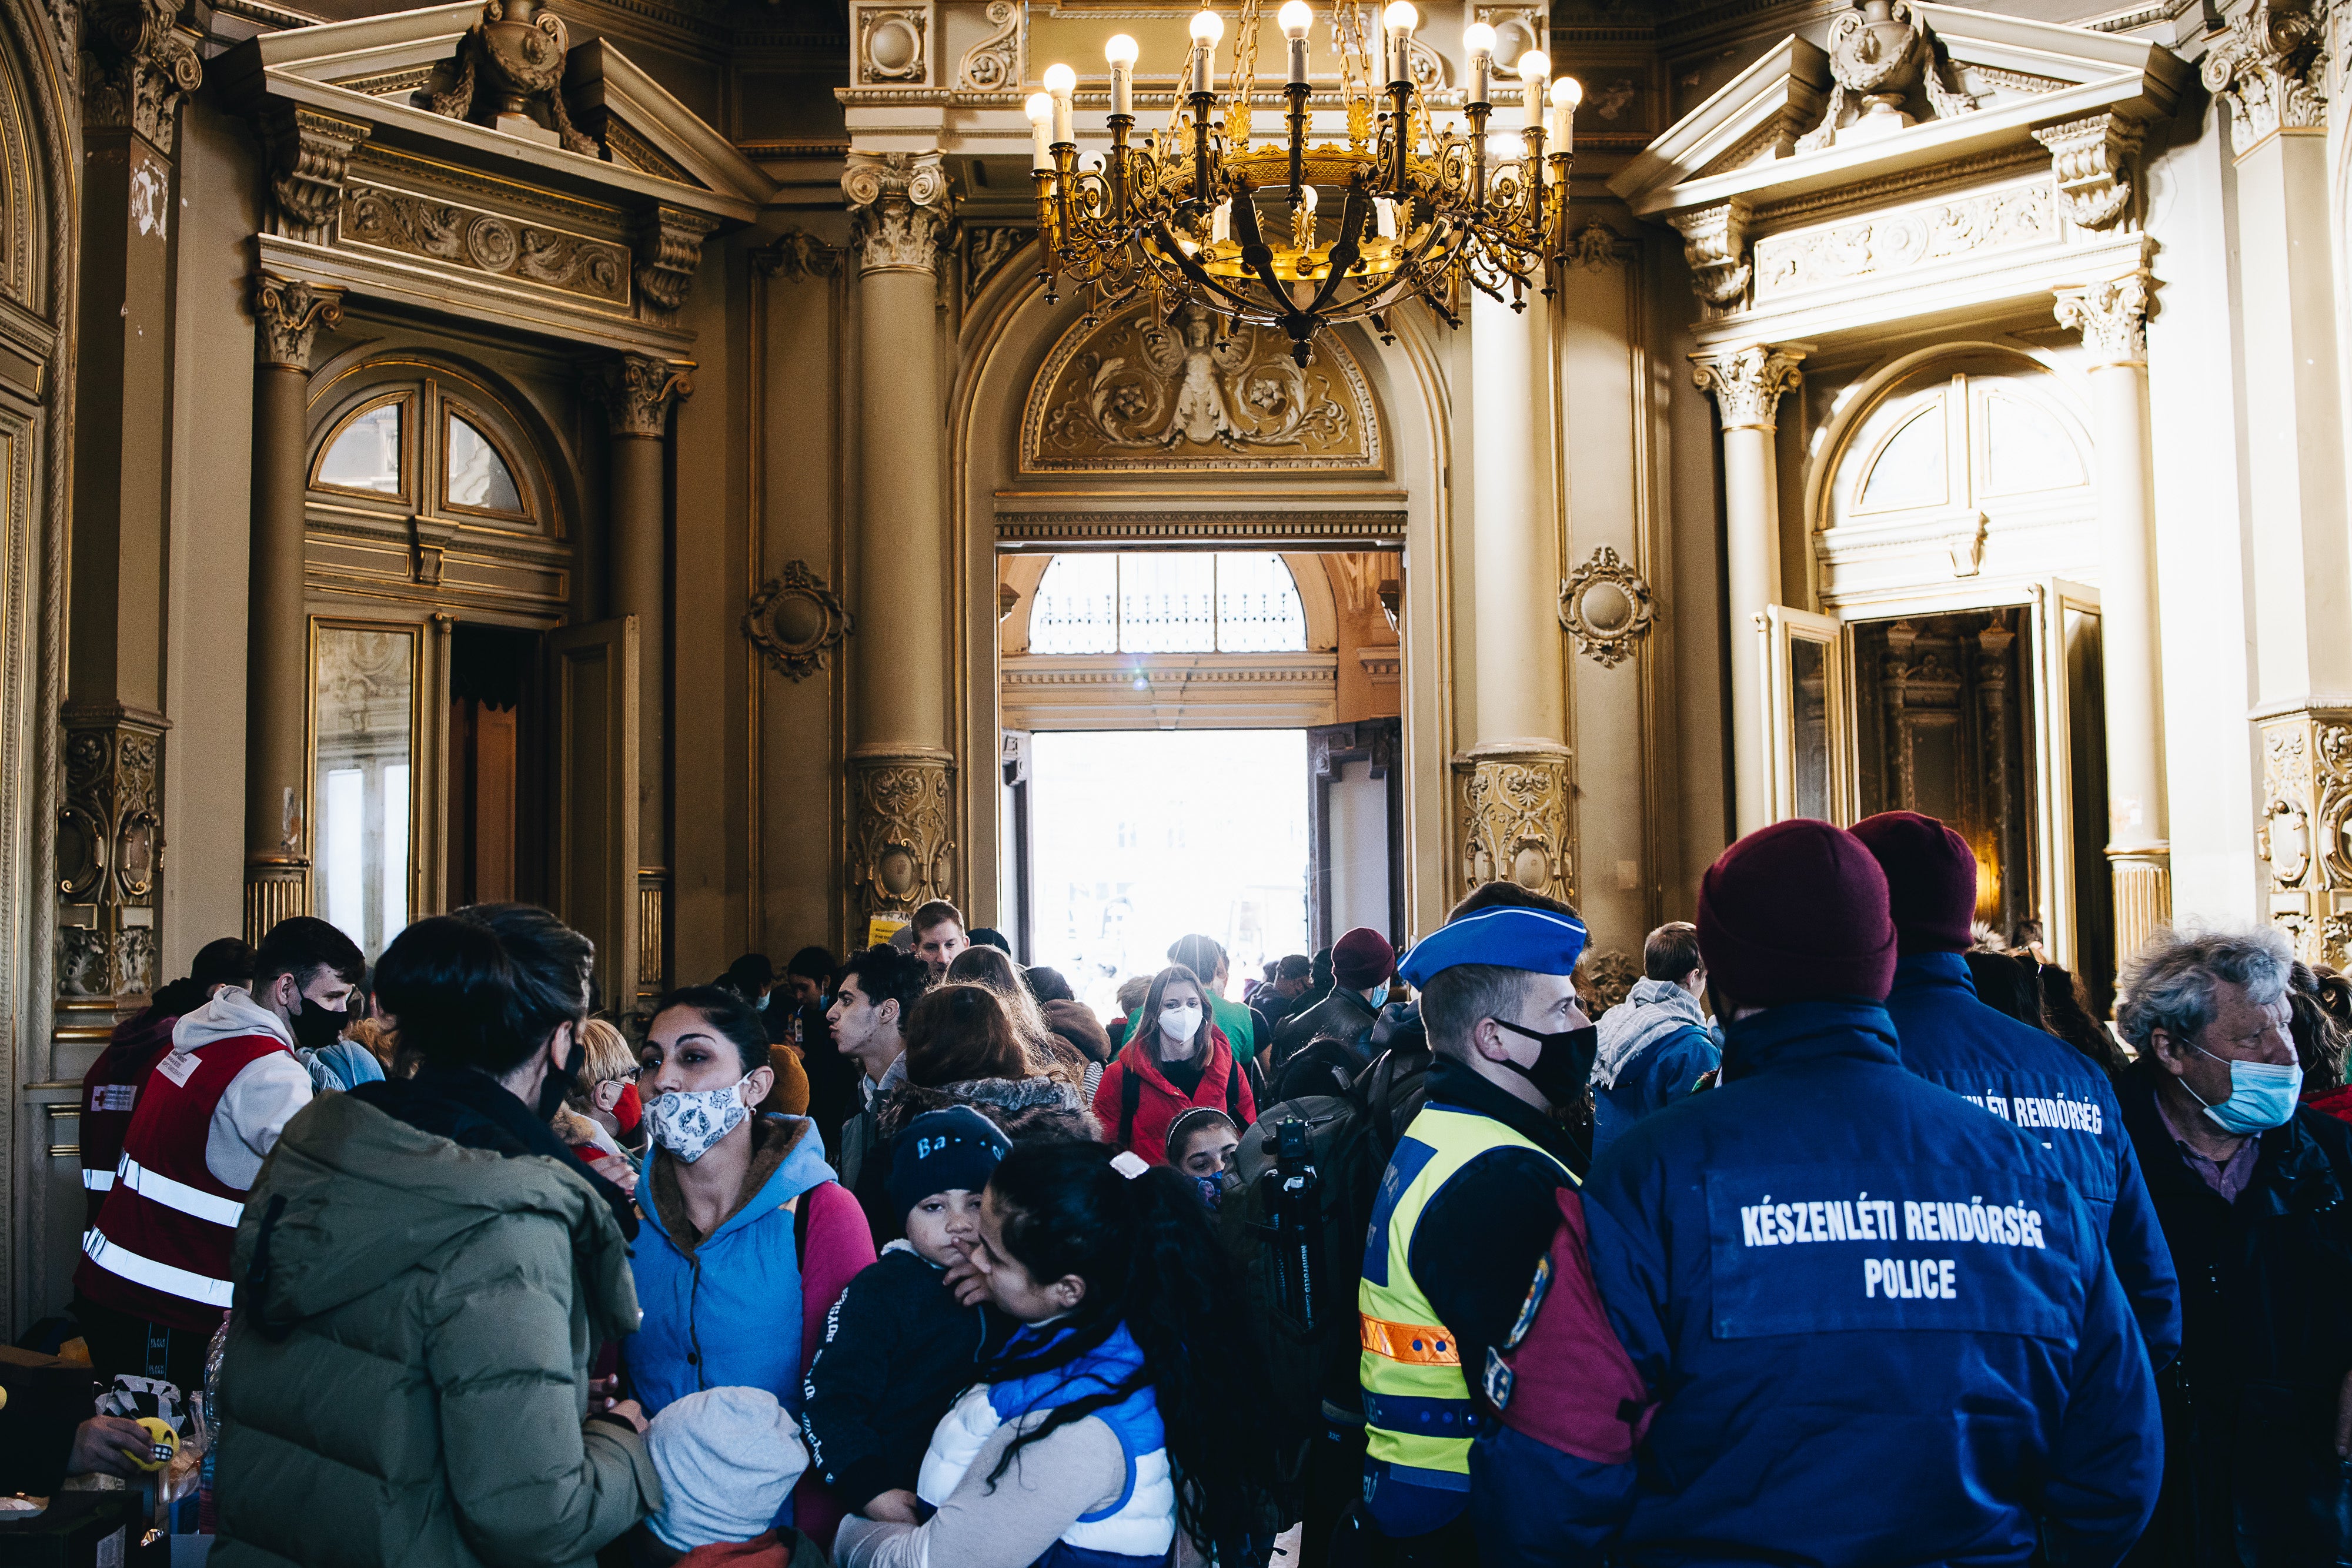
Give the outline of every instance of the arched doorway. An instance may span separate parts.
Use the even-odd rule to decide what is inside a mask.
[[[2105,862],[2105,745],[2097,589],[2099,560],[2092,444],[2070,386],[2029,352],[1990,343],[1909,356],[1859,380],[1826,431],[1810,487],[1815,613],[1775,608],[1765,630],[1772,712],[1767,747],[1776,814],[1849,821],[1885,810],[1916,810],[1948,821],[1975,848],[1979,864],[1978,919],[2006,944],[2033,934],[2051,956],[2081,972],[2103,1007],[2112,980],[2111,881]]]

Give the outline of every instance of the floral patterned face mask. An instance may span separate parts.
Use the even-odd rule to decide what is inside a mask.
[[[653,1098],[645,1108],[651,1139],[682,1163],[693,1164],[744,1121],[750,1113],[736,1093],[749,1078],[749,1073],[730,1086],[691,1092],[671,1091]]]

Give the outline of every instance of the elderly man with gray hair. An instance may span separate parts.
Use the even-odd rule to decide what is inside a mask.
[[[2279,929],[2244,933],[2159,933],[2126,968],[2116,1011],[2119,1029],[2139,1057],[2118,1085],[2122,1110],[2180,1280],[2184,1322],[2181,1357],[2162,1381],[2167,1471],[2157,1514],[2128,1562],[2135,1568],[2178,1564],[2302,1564],[2341,1561],[2352,1540],[2352,1127],[2298,1105],[2303,1076],[2288,1030],[2291,947]]]

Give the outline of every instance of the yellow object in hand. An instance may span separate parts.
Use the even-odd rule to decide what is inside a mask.
[[[121,1452],[142,1469],[152,1472],[160,1469],[171,1461],[176,1453],[179,1444],[178,1435],[170,1425],[159,1417],[146,1416],[139,1419],[137,1424],[148,1433],[152,1440],[151,1448],[146,1452],[125,1448]]]

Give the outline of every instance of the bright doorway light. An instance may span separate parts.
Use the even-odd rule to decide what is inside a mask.
[[[1229,994],[1236,998],[1267,957],[1307,951],[1308,800],[1306,736],[1299,730],[1041,732],[1032,739],[1030,779],[1034,962],[1060,969],[1082,999],[1107,1019],[1115,1015],[1117,985],[1128,976],[1157,973],[1175,939],[1196,931],[1219,940],[1230,955]]]

